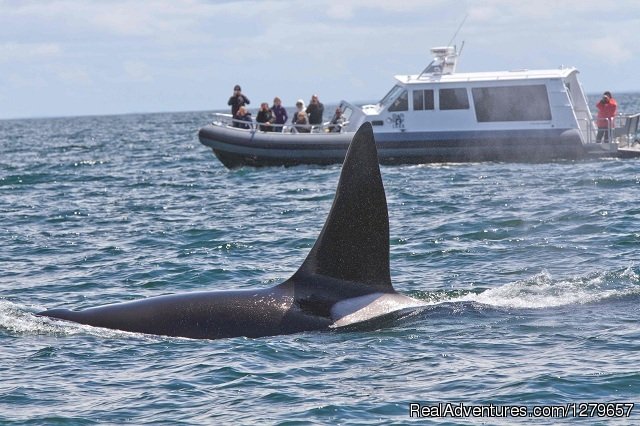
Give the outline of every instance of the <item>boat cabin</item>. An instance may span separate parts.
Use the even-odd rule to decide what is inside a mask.
[[[585,143],[588,139],[587,133],[592,131],[592,119],[586,97],[577,78],[578,71],[574,68],[565,68],[545,70],[523,70],[492,72],[454,73],[458,55],[453,47],[441,47],[430,50],[436,57],[420,75],[395,75],[396,85],[376,104],[357,107],[344,101],[340,104],[354,130],[364,121],[372,122],[376,133],[415,132],[470,132],[554,129],[576,129]]]

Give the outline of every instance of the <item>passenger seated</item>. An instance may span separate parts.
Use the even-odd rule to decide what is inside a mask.
[[[328,128],[328,132],[340,132],[345,121],[341,111],[340,107],[337,107],[335,112],[334,115],[330,121]]]
[[[305,108],[304,101],[301,99],[299,99],[296,103],[296,110],[293,115],[292,120],[292,124],[295,124],[297,120],[297,117],[300,112],[305,112]]]
[[[244,129],[251,129],[251,125],[252,121],[251,113],[247,111],[246,107],[242,106],[238,110],[237,114],[234,116],[233,127]]]
[[[295,129],[300,133],[310,133],[311,127],[309,124],[306,112],[304,111],[298,111],[296,117],[294,124]]]
[[[259,126],[259,130],[266,132],[271,132],[273,129],[271,125],[273,121],[273,115],[269,107],[268,103],[263,102],[258,113],[256,118],[256,122],[260,123],[264,123]]]

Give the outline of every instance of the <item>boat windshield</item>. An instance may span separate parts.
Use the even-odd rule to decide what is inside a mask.
[[[399,85],[395,85],[383,98],[379,103],[379,105],[384,106],[385,106],[391,103],[404,89],[403,87]]]
[[[347,121],[349,121],[353,112],[353,110],[351,106],[344,104],[343,103],[340,107],[342,111],[342,117]]]

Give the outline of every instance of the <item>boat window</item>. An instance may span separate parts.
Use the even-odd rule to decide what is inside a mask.
[[[472,88],[472,92],[477,121],[482,122],[517,121],[546,121],[551,120],[551,114],[547,90],[544,84],[539,85],[511,86]]]
[[[413,110],[434,110],[434,90],[413,90]]]
[[[469,109],[469,102],[466,88],[455,88],[451,89],[439,89],[439,106],[440,110],[448,110]]]
[[[353,112],[353,109],[349,106],[342,106],[342,117],[343,117],[345,121],[349,121]]]
[[[385,106],[391,103],[404,89],[401,85],[396,85],[387,93],[379,103],[381,106]]]
[[[402,90],[402,92],[398,97],[388,109],[390,111],[407,111],[408,109],[408,93],[406,90]]]

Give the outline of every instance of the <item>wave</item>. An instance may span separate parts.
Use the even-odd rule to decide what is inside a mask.
[[[640,296],[640,277],[633,267],[629,267],[621,271],[593,273],[587,276],[556,280],[548,272],[544,271],[528,279],[506,284],[497,288],[437,293],[418,296],[412,296],[433,303],[466,302],[473,302],[496,307],[523,309],[542,309],[569,305],[593,303],[610,299]]]
[[[31,307],[11,302],[7,300],[0,299],[0,334],[4,333],[18,335],[45,335],[63,337],[77,335],[89,335],[102,338],[118,338],[136,336],[144,336],[141,334],[93,327],[86,325],[36,316],[35,311],[39,312],[45,309],[38,307]]]

